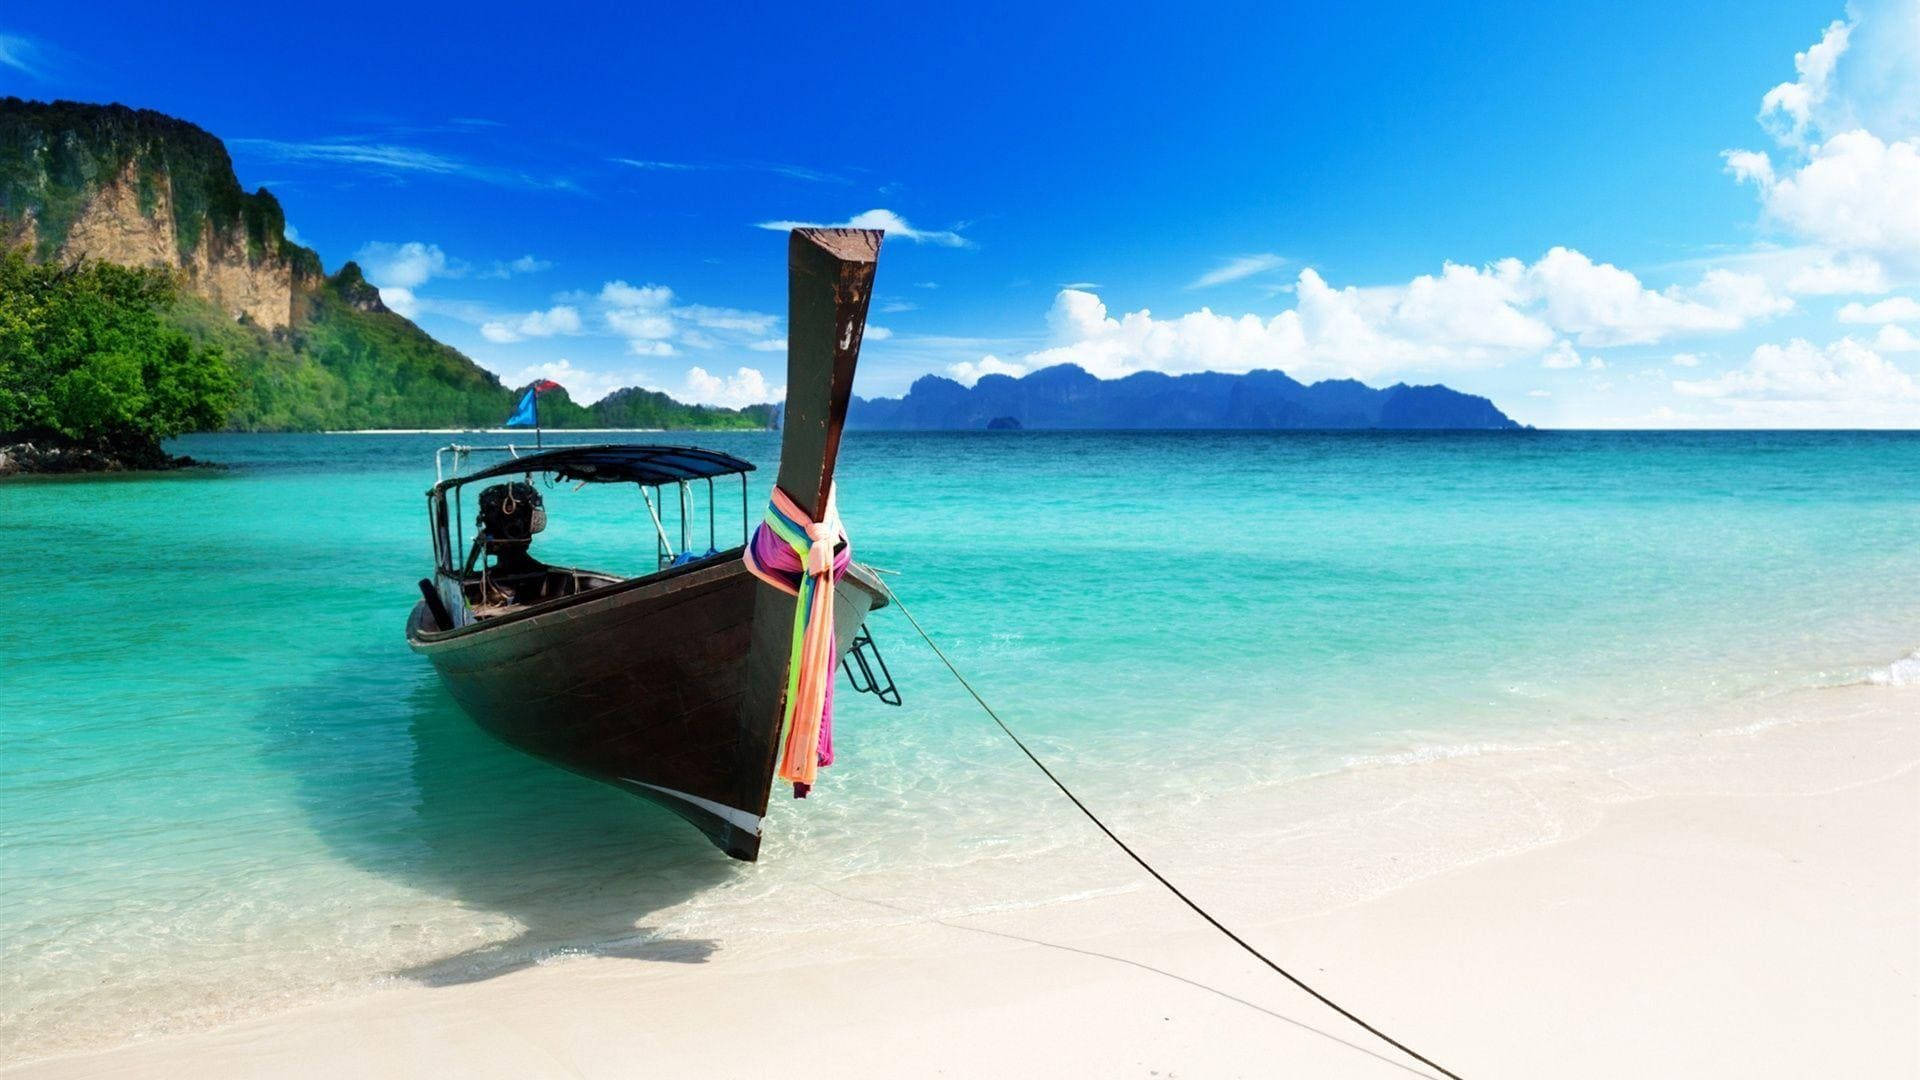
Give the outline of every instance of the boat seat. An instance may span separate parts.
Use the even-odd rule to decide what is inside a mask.
[[[576,594],[604,583],[596,576],[569,569],[542,566],[537,570],[514,574],[489,573],[484,580],[488,595],[481,595],[482,581],[478,575],[469,578],[466,583],[471,615],[477,619],[491,618],[524,607]]]

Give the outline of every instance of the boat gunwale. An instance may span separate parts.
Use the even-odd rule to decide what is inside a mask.
[[[647,587],[693,578],[706,572],[717,578],[723,571],[736,567],[745,570],[740,558],[741,548],[734,548],[709,558],[656,572],[629,578],[527,606],[451,629],[442,631],[408,628],[409,641],[421,644],[439,644],[462,638],[478,636],[487,630],[521,624],[548,614],[615,598]]]
[[[425,609],[424,600],[416,603],[405,632],[410,646],[418,652],[438,651],[438,647],[486,636],[487,631],[519,627],[529,629],[540,617],[593,605],[596,611],[580,611],[578,615],[597,614],[600,607],[612,608],[632,598],[627,595],[650,586],[685,581],[685,588],[709,583],[689,580],[703,575],[716,581],[736,572],[746,574],[740,546],[699,561],[556,598],[445,631],[430,630],[419,616]],[[861,564],[851,563],[841,580],[855,585],[870,595],[869,611],[886,607],[889,601],[884,588]]]

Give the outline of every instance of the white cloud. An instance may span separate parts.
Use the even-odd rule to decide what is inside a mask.
[[[1907,296],[1893,296],[1869,305],[1858,302],[1848,303],[1838,311],[1838,320],[1844,323],[1877,324],[1920,320],[1920,303]]]
[[[605,283],[599,295],[603,302],[616,307],[650,309],[663,308],[672,302],[674,295],[672,290],[666,286],[648,285],[634,288],[622,279]]]
[[[560,304],[545,311],[534,311],[519,317],[486,322],[481,327],[481,333],[487,340],[498,343],[513,343],[532,337],[548,337],[561,334],[572,335],[582,332],[582,323],[577,308]]]
[[[1846,11],[1855,24],[1845,62],[1837,67],[1828,99],[1815,115],[1827,132],[1863,127],[1887,138],[1905,138],[1920,134],[1920,5],[1908,0],[1850,0]]]
[[[1836,20],[1828,26],[1819,42],[1805,51],[1795,54],[1794,63],[1799,76],[1795,82],[1778,84],[1763,97],[1758,119],[1783,145],[1796,146],[1803,144],[1815,110],[1826,103],[1837,61],[1848,48],[1852,25]]]
[[[1555,248],[1531,265],[1512,258],[1481,268],[1450,264],[1401,286],[1334,288],[1310,267],[1296,277],[1294,307],[1269,318],[1216,314],[1208,308],[1166,320],[1144,310],[1113,317],[1095,294],[1062,289],[1047,317],[1054,344],[1021,358],[1024,369],[1073,362],[1102,377],[1116,377],[1142,370],[1179,372],[1279,368],[1299,377],[1374,377],[1390,372],[1459,370],[1497,366],[1523,356],[1542,356],[1546,366],[1604,367],[1599,357],[1580,358],[1575,346],[1646,344],[1677,336],[1737,329],[1792,307],[1757,275],[1713,268],[1692,284],[1654,292],[1631,273],[1565,248]]]
[[[399,179],[403,174],[418,174],[429,177],[454,177],[502,186],[548,190],[578,190],[576,183],[564,178],[536,177],[516,170],[471,162],[457,157],[375,137],[371,139],[351,137],[324,137],[304,142],[257,138],[230,138],[225,141],[230,148],[276,162],[320,166],[339,165],[364,167]]]
[[[1542,389],[1532,389],[1527,392],[1527,396],[1531,398],[1539,398],[1543,399],[1552,397],[1552,392]]]
[[[740,309],[677,303],[673,289],[660,285],[633,286],[622,279],[605,283],[597,297],[604,323],[610,331],[628,340],[629,350],[637,355],[662,356],[675,354],[675,341],[692,348],[711,349],[730,344],[754,348],[776,329],[781,319],[776,315]]]
[[[1582,358],[1570,342],[1563,339],[1555,343],[1555,347],[1542,355],[1540,366],[1551,369],[1575,369],[1583,367],[1590,370],[1603,370],[1606,366],[1604,359],[1597,355]]]
[[[660,312],[653,312],[642,309],[613,309],[606,312],[606,320],[609,327],[620,336],[639,341],[660,341],[672,337],[677,329],[670,315]]]
[[[1767,244],[1739,251],[1729,251],[1660,265],[1661,271],[1704,273],[1717,268],[1756,277],[1782,296],[1866,294],[1885,293],[1889,286],[1885,267],[1873,256],[1857,252],[1838,252],[1821,246],[1806,244],[1779,246]]]
[[[1804,295],[1876,294],[1885,292],[1889,286],[1882,263],[1870,256],[1857,254],[1836,257],[1830,253],[1823,253],[1793,272],[1786,285],[1787,292]]]
[[[756,369],[741,366],[732,376],[716,376],[697,366],[689,369],[685,377],[683,391],[677,396],[686,401],[732,408],[780,401],[784,396],[784,387],[770,386],[762,373]]]
[[[502,375],[502,382],[511,387],[522,387],[540,379],[550,379],[562,385],[574,402],[585,405],[594,403],[613,391],[641,384],[640,375],[630,372],[608,372],[592,371],[576,367],[565,358],[524,367],[515,373]]]
[[[1696,286],[1669,288],[1664,294],[1710,308],[1722,320],[1730,322],[1726,329],[1735,329],[1749,322],[1768,319],[1792,311],[1796,304],[1789,298],[1775,293],[1765,278],[1759,275],[1718,268],[1707,271]]]
[[[621,279],[604,284],[598,298],[604,307],[603,318],[611,331],[628,339],[629,350],[637,355],[672,355],[673,349],[668,340],[676,333],[676,327],[669,310],[674,295],[670,288],[651,284],[636,288]]]
[[[781,320],[777,315],[729,308],[713,307],[702,305],[686,305],[674,308],[672,314],[676,317],[707,329],[735,331],[757,335],[765,335]]]
[[[907,301],[893,300],[883,303],[880,309],[883,313],[898,313],[916,310],[918,305]]]
[[[397,286],[391,286],[378,289],[381,300],[386,307],[405,318],[411,319],[417,316],[420,310],[419,300],[411,289]]]
[[[1747,364],[1710,379],[1673,381],[1673,389],[1682,395],[1710,399],[1739,418],[1767,424],[1806,427],[1835,426],[1911,426],[1920,414],[1920,382],[1873,349],[1848,337],[1820,348],[1801,338],[1783,344],[1766,344],[1754,349]]]
[[[1834,249],[1889,255],[1907,262],[1920,261],[1920,138],[1888,142],[1863,129],[1840,133],[1810,150],[1807,163],[1788,175],[1773,176],[1771,171],[1735,173],[1759,184],[1765,215],[1796,235]]]
[[[1597,263],[1573,249],[1555,248],[1526,271],[1527,292],[1544,303],[1544,319],[1556,329],[1589,346],[1648,344],[1682,333],[1737,330],[1755,319],[1762,319],[1791,309],[1792,301],[1774,294],[1761,276],[1722,269],[1708,270],[1697,285],[1656,292],[1645,288],[1634,274],[1610,264]]]
[[[785,231],[795,228],[840,228],[883,229],[889,238],[905,239],[913,242],[960,248],[973,246],[972,242],[956,230],[925,230],[915,228],[894,212],[884,209],[872,209],[856,215],[846,222],[829,224],[794,221],[773,221],[758,223],[760,228],[779,231]]]
[[[1909,272],[1920,268],[1920,5],[1908,0],[1860,0],[1847,8],[1851,22],[1834,21],[1815,45],[1794,57],[1798,80],[1773,87],[1762,100],[1759,121],[1786,150],[1778,163],[1766,153],[1739,149],[1724,153],[1729,173],[1757,187],[1765,222],[1831,252],[1871,255]],[[1868,276],[1864,282],[1878,288],[1844,289],[1844,275],[1811,273],[1796,292],[1884,291],[1885,281]]]
[[[35,79],[44,78],[42,55],[43,51],[36,42],[23,36],[0,34],[0,67],[9,68]]]
[[[958,381],[967,386],[972,386],[981,378],[987,375],[997,374],[1018,377],[1030,370],[1026,365],[1006,362],[993,355],[987,355],[976,361],[964,361],[949,365],[948,371]]]
[[[457,159],[433,152],[398,144],[344,140],[324,140],[306,143],[254,138],[233,138],[229,143],[277,161],[328,164],[370,165],[387,170],[447,175],[473,173],[473,167]]]
[[[1690,368],[1699,367],[1703,359],[1695,353],[1677,353],[1670,357],[1670,361],[1674,366]]]
[[[1542,355],[1541,366],[1553,369],[1570,369],[1582,366],[1583,361],[1571,343],[1562,339],[1556,343],[1554,348]]]
[[[509,262],[495,261],[490,268],[478,271],[468,263],[450,256],[436,244],[413,241],[399,243],[377,241],[365,243],[354,256],[368,281],[378,288],[385,305],[409,319],[421,313],[444,315],[482,325],[482,332],[490,340],[502,342],[520,339],[508,336],[518,316],[501,317],[481,303],[423,297],[418,290],[433,280],[470,278],[505,279],[519,274],[537,272],[550,268],[551,264],[527,254]],[[546,335],[528,331],[518,331],[519,337]]]
[[[515,276],[543,272],[553,267],[552,261],[539,259],[529,254],[510,261],[495,261],[491,268],[478,276],[485,278],[505,280]]]
[[[728,170],[765,172],[800,180],[821,183],[847,184],[851,182],[847,178],[836,174],[799,165],[751,161],[726,163],[708,162],[683,162],[615,157],[609,161],[647,171],[672,172],[694,172]]]
[[[753,342],[747,346],[750,350],[764,352],[784,352],[788,346],[785,337],[771,338]]]
[[[1788,149],[1800,148],[1813,136],[1864,128],[1891,140],[1920,134],[1920,7],[1911,0],[1851,0],[1845,5],[1847,21],[1830,23],[1817,43],[1794,57],[1798,80],[1774,88],[1762,99],[1760,122]]]
[[[368,281],[383,290],[389,287],[412,290],[435,278],[460,277],[466,272],[464,266],[450,259],[438,245],[413,241],[404,243],[370,242],[362,246],[356,255],[356,259]]]
[[[892,330],[883,326],[873,325],[867,325],[863,332],[863,340],[871,340],[875,341],[886,340],[893,336]]]
[[[1873,343],[1873,349],[1883,353],[1902,353],[1920,351],[1920,337],[1904,327],[1896,324],[1881,325]]]
[[[700,171],[711,167],[700,164],[638,159],[622,157],[608,159],[613,162],[648,171]]]
[[[1204,288],[1237,281],[1278,268],[1285,263],[1285,259],[1271,252],[1237,257],[1228,260],[1218,267],[1202,275],[1187,286],[1190,290]],[[1077,290],[1088,286],[1063,286]]]
[[[1726,169],[1740,182],[1753,181],[1764,188],[1772,186],[1775,179],[1772,162],[1769,156],[1763,152],[1740,150],[1723,151],[1722,156],[1726,163]]]

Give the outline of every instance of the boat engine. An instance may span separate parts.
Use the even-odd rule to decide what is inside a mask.
[[[479,493],[477,522],[486,551],[497,558],[496,571],[507,574],[545,568],[526,554],[532,537],[546,528],[546,514],[541,496],[531,484],[523,481],[492,485]]]

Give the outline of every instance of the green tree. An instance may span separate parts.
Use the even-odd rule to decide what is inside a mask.
[[[100,450],[135,465],[160,460],[159,441],[184,432],[219,427],[233,402],[236,388],[230,368],[218,347],[199,347],[167,318],[175,297],[175,283],[168,272],[99,263],[62,267],[33,263],[16,250],[0,256],[0,434],[8,438],[50,440]]]

